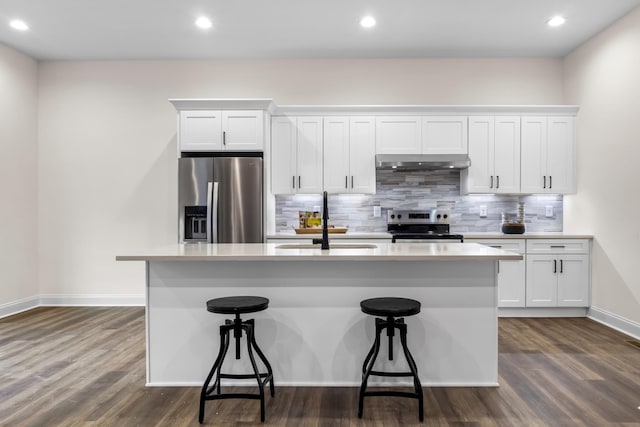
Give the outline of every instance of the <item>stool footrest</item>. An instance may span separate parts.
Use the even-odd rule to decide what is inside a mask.
[[[238,379],[256,379],[256,375],[254,374],[227,374],[221,373],[220,375],[219,373],[219,378]],[[268,373],[261,373],[260,372],[259,377],[264,378],[271,377],[272,375]]]
[[[416,393],[403,392],[397,391],[368,391],[364,393],[364,396],[385,396],[402,397],[406,397],[411,398],[420,399],[420,395]]]
[[[262,397],[258,394],[236,393],[226,393],[222,394],[208,395],[204,397],[204,400],[218,400],[238,398],[243,398],[250,399],[261,400]]]
[[[387,377],[412,377],[415,375],[411,372],[390,372],[374,371],[370,371],[370,375],[382,376]]]

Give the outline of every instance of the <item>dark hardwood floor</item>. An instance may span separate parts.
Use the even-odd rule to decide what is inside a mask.
[[[530,426],[640,426],[640,349],[627,342],[631,338],[585,318],[557,319],[500,319],[499,388],[425,388],[425,423],[418,423],[415,400],[395,398],[367,398],[364,419],[357,419],[357,388],[322,388],[276,387],[276,398],[266,398],[267,425],[288,426]],[[57,307],[36,309],[0,320],[0,426],[197,426],[199,388],[145,388],[144,308]],[[258,401],[226,400],[207,403],[205,419],[206,425],[229,426],[260,425]]]

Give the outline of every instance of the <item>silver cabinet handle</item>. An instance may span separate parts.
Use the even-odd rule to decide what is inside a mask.
[[[226,131],[223,131],[223,145],[226,145]]]
[[[351,187],[353,190],[354,186],[354,178],[355,177],[351,176]]]
[[[502,248],[502,245],[490,245],[490,247],[500,249]]]
[[[295,176],[292,176],[292,188],[295,189]]]
[[[565,245],[550,245],[550,248],[565,248]]]
[[[557,272],[557,260],[554,260],[554,269],[553,273],[556,274]]]
[[[552,176],[549,176],[549,189],[552,189]]]
[[[500,184],[499,180],[499,176],[496,176],[497,183],[496,188],[497,189],[498,189],[500,185],[498,184]]]
[[[546,176],[543,176],[543,189],[546,189]]]
[[[560,273],[563,273],[563,261],[561,258],[560,263]]]
[[[345,189],[349,188],[348,187],[348,176],[345,176]]]
[[[493,176],[491,176],[490,179],[490,188],[493,188]]]
[[[300,190],[301,186],[301,176],[298,176],[298,187]]]

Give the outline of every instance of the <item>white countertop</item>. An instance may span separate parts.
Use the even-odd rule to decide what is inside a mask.
[[[465,239],[592,239],[594,235],[580,234],[573,234],[561,232],[538,232],[519,234],[504,234],[500,232],[461,232]]]
[[[460,232],[452,229],[451,233],[456,234],[462,234],[465,239],[579,239],[592,239],[593,235],[583,234],[573,234],[561,232],[536,232],[520,234],[504,234],[498,231],[494,232]],[[344,234],[329,234],[330,240],[337,239],[387,239],[391,240],[391,234],[384,232],[348,232]],[[292,231],[290,232],[282,232],[265,236],[268,239],[309,239],[321,237],[321,233],[315,234],[296,234]]]
[[[116,256],[117,261],[418,261],[466,261],[489,260],[523,260],[522,255],[473,243],[414,243],[398,244],[384,243],[374,244],[375,248],[341,248],[339,242],[332,244],[331,249],[323,251],[319,248],[311,248],[289,249],[279,248],[280,244],[178,244],[154,248],[136,253]]]

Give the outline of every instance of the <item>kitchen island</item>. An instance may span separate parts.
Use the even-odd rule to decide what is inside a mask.
[[[332,243],[329,251],[293,244],[204,244],[174,245],[117,257],[121,261],[146,261],[147,386],[201,386],[216,355],[219,342],[218,328],[226,316],[207,312],[205,304],[208,299],[233,295],[260,295],[270,299],[269,309],[244,317],[256,319],[256,339],[273,366],[276,385],[359,386],[363,361],[373,341],[374,319],[360,311],[359,301],[371,297],[397,296],[415,299],[422,303],[422,312],[405,320],[408,325],[408,344],[417,364],[423,386],[496,386],[498,349],[497,298],[497,260],[522,260],[521,255],[473,243],[434,243],[355,245]],[[382,369],[404,369],[404,358],[399,354],[392,362],[379,358]],[[246,368],[246,354],[240,362],[229,357],[228,371],[237,372]],[[396,382],[390,378],[373,384]],[[380,355],[387,354],[384,344]]]

